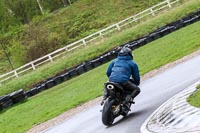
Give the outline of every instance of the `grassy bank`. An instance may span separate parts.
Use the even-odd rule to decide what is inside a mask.
[[[71,5],[61,9],[57,10],[52,13],[46,13],[40,16],[35,16],[32,21],[27,24],[16,27],[10,27],[9,33],[1,33],[4,35],[0,36],[0,40],[7,49],[14,67],[16,68],[31,61],[36,59],[49,53],[55,50],[80,39],[110,25],[130,16],[137,13],[158,3],[164,0],[118,0],[94,0],[96,1],[88,0],[78,0]],[[22,6],[24,2],[26,3],[30,3],[30,1],[22,2],[21,1],[22,7],[21,13],[22,17],[18,18],[20,19],[24,17],[30,17],[28,14],[34,13],[36,10],[32,11],[35,3],[37,2],[33,0],[31,5],[27,9],[27,5]],[[6,71],[12,70],[4,53],[2,57],[5,60],[1,60],[1,53],[4,51],[0,49],[0,62],[5,62],[6,66],[0,66],[0,75]],[[44,0],[46,1],[41,1],[43,6],[43,10],[48,9],[45,6],[51,5],[56,2],[61,2],[61,0],[52,1],[50,0]],[[10,3],[19,8],[19,2]],[[19,14],[15,14],[16,9],[14,12],[15,16],[20,16]]]
[[[0,126],[1,132],[7,132],[12,133],[19,132],[23,132],[31,128],[34,124],[38,124],[50,119],[66,111],[87,101],[95,98],[102,95],[103,88],[103,84],[107,79],[105,75],[105,72],[108,66],[108,63],[97,68],[71,80],[65,82],[51,89],[45,91],[27,100],[26,102],[16,105],[13,107],[2,112],[0,116]],[[140,69],[140,73],[143,74],[149,71],[157,68],[165,64],[176,60],[197,50],[200,49],[200,32],[199,30],[200,22],[196,22],[198,23],[193,24],[173,33],[162,38],[157,40],[134,51],[135,59],[138,64]]]
[[[0,87],[0,95],[3,95],[19,89],[21,88],[26,89],[26,90],[31,88],[31,86],[54,75],[59,72],[74,65],[93,58],[114,47],[120,45],[136,38],[144,35],[149,33],[157,28],[176,20],[186,15],[199,9],[200,4],[200,0],[191,0],[180,6],[167,12],[163,13],[140,24],[134,27],[117,34],[113,36],[108,38],[103,38],[105,39],[101,41],[87,46],[73,52],[74,53],[66,54],[63,58],[56,61],[52,63],[50,63],[27,74],[19,77],[20,78],[11,80]],[[146,70],[142,73],[147,72]]]
[[[199,91],[200,87],[200,83],[197,87],[198,90],[187,99],[189,103],[193,106],[198,107],[200,108],[200,89]]]

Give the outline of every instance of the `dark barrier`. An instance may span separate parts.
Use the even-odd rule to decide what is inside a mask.
[[[93,67],[97,67],[101,65],[102,65],[102,63],[100,59],[101,58],[98,58],[90,61],[93,66]]]
[[[164,36],[170,33],[175,30],[175,26],[168,26],[160,30],[159,34],[161,35],[159,36]]]
[[[62,76],[58,76],[53,79],[55,83],[55,85],[57,85],[63,82],[63,80]]]
[[[69,80],[71,77],[69,73],[70,72],[67,72],[63,74],[62,73],[61,77],[63,81]]]
[[[68,72],[70,76],[70,77],[74,77],[78,75],[78,73],[75,68],[72,68],[72,69],[68,71]]]
[[[40,92],[45,90],[46,88],[44,83],[41,84],[37,86],[37,90]]]
[[[146,41],[146,37],[142,37],[144,38],[140,38],[137,42],[137,45],[142,46],[146,44],[145,39]]]
[[[138,42],[136,41],[131,42],[129,45],[128,43],[128,47],[132,50],[133,50],[139,47]]]
[[[100,61],[101,59],[102,64],[107,63],[109,61],[110,61],[108,57],[108,54],[103,54],[105,55],[100,56]]]
[[[11,107],[9,106],[13,105],[13,101],[11,100],[10,95],[4,95],[6,96],[1,96],[0,99],[0,110],[2,110],[4,108]]]
[[[78,74],[79,75],[87,71],[85,67],[85,63],[82,64],[76,67],[76,70]]]
[[[111,60],[117,57],[117,53],[118,55],[117,51],[114,50],[110,52],[107,54],[108,59]]]
[[[152,37],[148,35],[147,37],[146,35],[144,42],[145,40],[145,44],[152,42],[154,40],[153,37]]]
[[[199,20],[200,17],[199,16],[195,16],[195,17],[188,19],[190,20],[185,20],[183,21],[184,25],[188,25],[193,23]]]
[[[179,21],[172,22],[170,25],[175,27],[176,31],[177,30],[183,27],[184,25],[183,21],[181,20],[177,20]]]
[[[55,79],[50,79],[46,81],[45,84],[46,89],[48,89],[52,87],[56,84],[54,80]]]
[[[92,63],[91,62],[87,62],[86,61],[85,66],[86,71],[89,71],[93,69],[94,68]]]
[[[157,31],[152,33],[150,35],[148,35],[154,39],[152,40],[155,40],[161,37],[160,33]]]
[[[31,93],[28,95],[33,96],[39,93],[39,89],[38,91],[37,87],[32,88],[30,91],[27,92]],[[26,92],[26,94],[27,94],[27,93]]]
[[[25,93],[23,89],[21,89],[19,90],[14,92],[10,94],[10,97],[13,102],[13,103],[17,103],[22,101],[26,99],[26,97]]]

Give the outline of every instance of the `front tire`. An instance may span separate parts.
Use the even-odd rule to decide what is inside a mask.
[[[107,126],[111,126],[115,118],[113,112],[112,113],[112,108],[114,104],[115,101],[113,100],[107,100],[105,104],[104,105],[102,112],[102,123]]]

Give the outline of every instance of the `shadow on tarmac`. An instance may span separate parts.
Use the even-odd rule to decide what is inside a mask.
[[[134,118],[134,117],[138,117],[142,115],[143,114],[148,112],[148,109],[144,110],[141,110],[130,113],[126,116],[121,118],[121,119],[112,124],[111,126],[105,128],[113,128],[111,127],[118,125],[116,124],[124,123],[122,122],[128,121]]]

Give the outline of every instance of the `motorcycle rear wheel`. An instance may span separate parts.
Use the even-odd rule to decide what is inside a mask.
[[[114,100],[107,100],[105,104],[104,105],[102,112],[102,123],[107,126],[111,126],[115,118],[112,110],[115,102]]]

